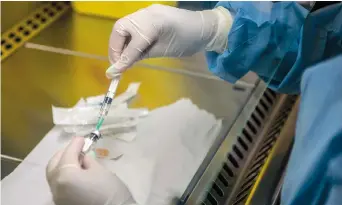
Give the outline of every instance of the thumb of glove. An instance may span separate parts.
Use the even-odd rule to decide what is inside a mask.
[[[112,65],[106,70],[106,74],[107,78],[111,79],[118,76],[119,75],[125,70],[126,66],[126,64],[121,62],[120,60],[118,61]]]
[[[74,137],[65,150],[61,157],[59,165],[71,165],[80,166],[80,159],[81,153],[84,143],[84,138],[82,137]]]

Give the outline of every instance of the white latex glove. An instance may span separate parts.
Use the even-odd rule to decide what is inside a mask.
[[[222,7],[211,10],[197,11],[191,11],[163,5],[154,5],[140,10],[123,18],[118,20],[115,24],[110,37],[109,48],[109,59],[113,66],[107,70],[107,76],[112,78],[116,74],[123,71],[134,64],[135,62],[144,58],[163,57],[173,57],[190,56],[202,50],[213,51],[220,53],[226,49],[227,45],[228,33],[232,25],[232,18],[228,10]]]
[[[115,175],[95,161],[95,159],[89,156],[81,156],[81,151],[85,140],[81,137],[75,137],[65,149],[57,153],[49,162],[47,168],[47,178],[53,197],[53,199],[56,205],[120,205],[131,202],[132,198],[127,188]],[[79,164],[81,160],[83,164]]]

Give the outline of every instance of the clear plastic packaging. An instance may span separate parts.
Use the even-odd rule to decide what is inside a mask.
[[[73,125],[96,125],[98,118],[99,106],[81,106],[83,107],[68,108],[64,108],[52,107],[53,117],[53,121],[55,125],[60,125],[64,126]],[[104,122],[104,125],[112,124],[121,122],[137,118],[146,117],[149,113],[148,109],[143,108],[137,109],[131,109],[125,108],[126,106],[122,107],[122,105],[115,107],[111,107],[111,108]]]
[[[136,129],[139,119],[146,117],[149,113],[149,110],[145,108],[134,109],[128,108],[128,104],[137,94],[140,84],[141,83],[133,83],[128,86],[126,91],[113,99],[111,108],[100,130],[101,133],[104,138],[108,137],[121,140],[128,142],[134,140],[136,133]],[[62,126],[64,131],[73,135],[84,136],[93,131],[97,122],[100,107],[104,97],[104,95],[87,97],[86,99],[80,99],[78,103],[72,108],[64,108],[52,106],[53,120],[54,124],[57,125]]]

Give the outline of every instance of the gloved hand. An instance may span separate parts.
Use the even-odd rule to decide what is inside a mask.
[[[227,45],[228,33],[232,25],[232,18],[229,12],[225,8],[221,7],[212,10],[196,11],[185,10],[163,5],[152,5],[152,6],[142,9],[119,20],[115,24],[110,37],[109,48],[109,60],[114,66],[107,70],[107,76],[112,78],[116,74],[123,71],[134,64],[135,62],[144,58],[161,57],[173,57],[190,56],[202,50],[213,51],[220,53],[226,49]]]
[[[115,175],[95,161],[95,159],[89,156],[81,156],[81,151],[85,140],[81,137],[75,137],[65,149],[57,153],[49,162],[47,168],[47,178],[53,197],[53,199],[56,205],[117,205],[121,205],[132,200],[130,193],[124,184]]]

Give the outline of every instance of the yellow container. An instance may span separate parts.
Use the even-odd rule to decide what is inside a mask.
[[[95,1],[91,2],[84,1],[78,2],[80,1],[73,1],[72,4],[73,9],[77,12],[83,14],[100,16],[104,17],[117,19],[121,18],[138,10],[149,6],[153,4],[160,4],[172,6],[177,6],[177,2],[175,1],[138,1],[136,2],[132,1],[132,2],[128,1],[100,2]]]

